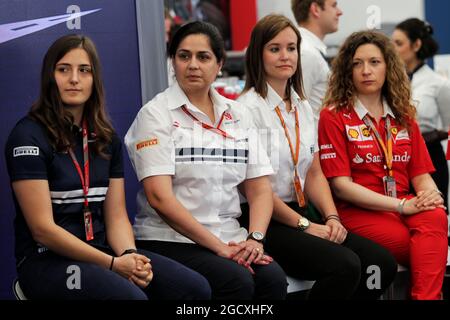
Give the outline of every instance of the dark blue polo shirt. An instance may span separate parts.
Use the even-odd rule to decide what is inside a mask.
[[[28,117],[25,117],[18,122],[12,131],[7,141],[5,151],[7,167],[11,182],[30,179],[41,179],[48,180],[53,211],[54,222],[82,240],[86,241],[84,228],[83,211],[84,196],[79,175],[68,153],[56,152],[50,143],[44,126]],[[123,168],[122,145],[120,139],[114,134],[112,144],[106,149],[111,159],[105,159],[92,153],[93,148],[90,149],[90,170],[89,205],[93,215],[94,238],[89,244],[102,246],[106,245],[103,213],[103,204],[108,188],[110,178],[123,178]],[[18,264],[23,258],[34,253],[44,252],[46,249],[34,241],[30,231],[24,219],[23,214],[15,196],[13,192],[14,203],[16,208],[15,229],[15,238],[16,242],[15,253]],[[83,168],[82,135],[78,127],[73,133],[77,144],[74,150],[79,163]],[[90,135],[89,144],[91,145],[94,141]]]

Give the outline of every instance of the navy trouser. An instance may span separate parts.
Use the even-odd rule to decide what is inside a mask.
[[[211,298],[211,289],[206,279],[198,273],[169,258],[143,250],[138,250],[139,253],[150,258],[154,277],[147,288],[142,289],[117,273],[91,263],[80,262],[63,257],[51,252],[47,252],[27,258],[18,269],[18,275],[21,287],[28,299],[68,299],[123,300],[173,300],[177,299],[184,300],[200,299],[206,300]],[[80,273],[80,288],[73,288],[76,283],[71,276],[75,275],[72,266],[79,267]]]
[[[287,282],[285,273],[278,264],[274,261],[267,265],[259,265],[251,264],[256,275],[253,275],[244,267],[232,260],[218,256],[213,252],[196,244],[158,241],[136,241],[137,245],[142,248],[163,254],[197,271],[207,278],[212,288],[212,299],[219,300],[249,300],[253,299],[258,300],[282,300],[286,298],[287,292]]]

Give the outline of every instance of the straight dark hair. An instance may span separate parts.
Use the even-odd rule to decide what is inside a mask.
[[[433,30],[432,26],[428,23],[419,19],[415,18],[410,18],[398,24],[395,28],[404,32],[412,44],[416,42],[417,40],[421,40],[422,45],[416,55],[419,60],[423,61],[434,56],[439,50],[439,45],[433,37]]]
[[[298,62],[295,73],[288,81],[284,98],[291,98],[291,85],[302,100],[305,99],[302,76],[300,47],[301,41],[301,36],[297,28],[286,16],[271,14],[261,19],[255,26],[252,32],[250,42],[246,52],[245,66],[246,70],[246,80],[244,89],[244,93],[252,88],[262,97],[266,99],[268,91],[266,74],[263,59],[263,53],[265,45],[279,34],[279,33],[287,28],[291,28],[296,33],[298,41],[297,42]]]
[[[187,36],[199,34],[204,35],[208,38],[211,48],[216,58],[218,63],[225,62],[225,55],[226,57],[224,42],[222,37],[218,29],[213,25],[209,23],[201,21],[192,21],[194,22],[189,22],[181,26],[175,33],[171,41],[169,48],[169,54],[170,58],[174,59],[177,51],[180,44]]]
[[[55,78],[55,69],[57,62],[65,56],[70,51],[77,48],[84,49],[89,57],[92,69],[93,81],[93,86],[91,95],[85,104],[83,117],[85,117],[91,130],[91,134],[95,136],[95,142],[93,145],[93,152],[104,157],[108,157],[105,152],[107,147],[111,142],[114,131],[105,109],[104,89],[101,74],[99,58],[94,44],[91,39],[83,35],[70,34],[62,37],[56,40],[49,48],[43,60],[41,74],[41,80],[40,95],[38,99],[32,106],[28,116],[41,123],[47,129],[50,142],[56,151],[63,152],[74,146],[72,129],[74,124],[74,118],[64,105],[59,92]]]

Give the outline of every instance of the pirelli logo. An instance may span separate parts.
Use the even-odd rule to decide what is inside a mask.
[[[158,138],[155,138],[141,142],[136,145],[136,150],[138,151],[144,148],[145,148],[153,146],[158,145]]]
[[[28,156],[39,156],[39,148],[34,146],[20,146],[22,147],[17,147],[13,149],[13,157]]]

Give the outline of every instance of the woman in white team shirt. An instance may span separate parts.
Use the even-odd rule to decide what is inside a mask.
[[[284,299],[287,291],[286,277],[283,271],[272,258],[264,254],[264,238],[272,211],[272,202],[270,182],[266,176],[273,172],[264,150],[258,147],[258,137],[249,116],[245,108],[238,103],[220,96],[211,86],[223,65],[225,52],[222,39],[214,25],[197,21],[182,26],[174,35],[169,50],[175,72],[176,82],[141,109],[126,136],[125,140],[131,161],[144,190],[138,194],[138,211],[134,226],[135,236],[139,245],[174,259],[197,271],[207,278],[211,286],[213,299]],[[245,193],[250,204],[250,216],[249,233],[239,225],[237,218],[241,215],[238,187]]]
[[[396,271],[396,264],[393,258],[385,249],[369,240],[347,232],[341,223],[334,204],[328,183],[321,170],[318,152],[317,135],[313,114],[310,104],[304,98],[299,54],[301,37],[297,29],[289,19],[280,15],[269,15],[258,22],[253,31],[246,55],[246,84],[243,95],[239,99],[251,112],[270,158],[275,174],[271,178],[274,202],[273,218],[267,231],[266,249],[280,264],[289,276],[316,281],[309,294],[309,299],[377,299],[392,281]],[[376,289],[367,285],[368,268],[375,265],[381,268],[381,283]],[[305,216],[308,199],[315,205],[322,215],[324,221],[310,222]],[[242,208],[244,221],[248,206],[243,203]]]
[[[446,140],[448,136],[447,132],[450,128],[450,81],[437,73],[426,64],[426,59],[432,58],[437,52],[439,47],[433,36],[433,29],[431,25],[417,18],[410,18],[398,24],[395,29],[392,35],[392,39],[398,54],[405,64],[406,70],[411,81],[412,95],[416,104],[419,126],[425,141],[434,166],[437,170],[431,175],[441,193],[442,192],[444,200],[444,206],[447,207],[447,200],[449,177],[447,162],[441,143],[442,140]]]

